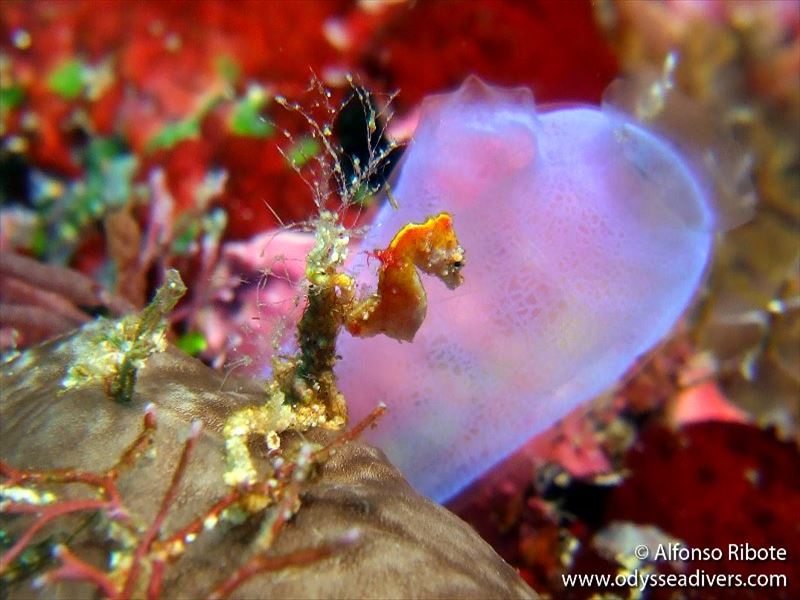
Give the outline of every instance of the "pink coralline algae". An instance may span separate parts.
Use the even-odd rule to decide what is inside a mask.
[[[751,196],[732,193],[717,207],[731,146],[707,152],[687,152],[687,138],[675,141],[658,134],[669,126],[655,105],[650,129],[617,110],[587,106],[536,110],[530,90],[491,87],[473,77],[454,93],[431,97],[423,103],[420,122],[392,190],[400,209],[385,206],[364,243],[364,251],[384,246],[399,225],[442,211],[450,212],[470,261],[464,271],[465,283],[456,294],[447,294],[443,285],[430,285],[428,318],[411,345],[385,339],[343,340],[338,374],[354,420],[363,417],[380,401],[388,405],[386,420],[367,439],[382,448],[418,490],[442,502],[539,432],[616,382],[636,359],[666,336],[695,296],[710,259],[716,230],[746,219]],[[636,100],[637,86],[617,86],[615,99],[626,105]],[[354,268],[363,275],[373,268],[364,257]],[[646,100],[667,100],[668,88],[649,87],[663,94]]]

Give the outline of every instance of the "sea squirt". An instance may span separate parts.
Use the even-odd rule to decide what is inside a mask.
[[[443,211],[451,213],[467,258],[463,286],[454,294],[435,282],[428,286],[428,317],[410,345],[381,337],[358,341],[343,335],[337,372],[353,419],[358,421],[381,401],[388,405],[387,415],[367,439],[381,448],[420,492],[443,502],[529,439],[577,406],[613,385],[635,360],[668,334],[703,282],[717,229],[746,220],[753,195],[719,194],[726,166],[705,149],[695,154],[709,164],[700,164],[678,148],[691,146],[685,140],[669,140],[614,109],[582,106],[537,111],[530,90],[492,87],[471,76],[456,92],[427,98],[422,107],[420,121],[392,190],[400,209],[384,206],[361,249],[383,248],[400,225]],[[364,252],[353,267],[365,283],[371,280]],[[622,100],[630,99],[634,87],[622,85]]]

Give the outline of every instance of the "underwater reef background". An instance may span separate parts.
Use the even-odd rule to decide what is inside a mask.
[[[304,117],[329,124],[347,170],[373,146],[393,151],[341,218],[358,233],[387,200],[380,191],[413,131],[423,98],[455,89],[471,74],[495,85],[530,87],[537,103],[597,104],[617,76],[660,71],[668,54],[675,53],[674,86],[718,119],[750,153],[759,202],[750,222],[717,237],[712,265],[695,304],[668,339],[636,363],[617,386],[534,439],[448,503],[539,595],[582,599],[596,592],[638,598],[639,591],[598,585],[566,588],[561,575],[575,573],[657,573],[786,574],[786,585],[770,588],[680,588],[680,598],[791,598],[800,596],[800,157],[800,5],[793,1],[751,2],[492,0],[481,2],[245,1],[241,2],[5,2],[0,7],[0,342],[4,363],[0,388],[3,464],[45,472],[67,466],[100,473],[135,439],[146,402],[155,403],[164,458],[125,473],[120,489],[151,519],[181,453],[184,431],[198,417],[205,427],[195,452],[210,459],[183,475],[190,484],[165,529],[181,526],[223,496],[223,402],[253,403],[271,357],[284,351],[299,315],[305,260],[315,241],[302,230],[283,226],[313,218],[320,208],[306,182],[326,148]],[[464,524],[415,494],[379,453],[352,441],[302,494],[302,506],[270,552],[290,555],[321,542],[320,526],[335,540],[380,511],[386,539],[361,548],[340,575],[323,554],[297,558],[288,571],[254,577],[237,594],[356,596],[387,564],[430,575],[387,580],[374,596],[457,594],[476,597],[532,594]],[[168,268],[179,271],[187,291],[149,341],[155,349],[162,333],[173,348],[156,352],[130,381],[134,413],[100,386],[58,392],[60,377],[97,318],[138,314],[167,280]],[[216,561],[232,535],[214,530],[164,577],[163,596],[206,593],[239,563]],[[39,533],[28,553],[3,573],[0,594],[24,597],[33,579],[57,564],[51,549],[99,524],[75,520]],[[790,561],[644,560],[631,554],[640,543],[714,547],[745,543],[786,548]],[[19,518],[2,515],[0,546],[5,555],[20,538]],[[60,597],[92,593],[86,582],[52,589]],[[256,525],[232,532],[241,549]],[[645,597],[674,597],[675,589],[652,588]],[[406,545],[393,557],[390,541],[397,531]],[[85,548],[99,566],[106,546]],[[287,110],[286,98],[306,112]],[[208,579],[195,578],[212,563]],[[483,565],[471,573],[459,564]],[[17,479],[5,471],[3,486]],[[346,524],[354,513],[365,520]]]

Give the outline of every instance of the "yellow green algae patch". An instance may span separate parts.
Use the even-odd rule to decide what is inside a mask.
[[[152,302],[140,312],[115,320],[101,318],[86,326],[91,332],[74,338],[73,347],[75,358],[62,382],[63,389],[75,388],[94,383],[101,383],[112,398],[120,402],[127,402],[131,400],[138,370],[144,366],[149,355],[166,350],[167,317],[179,300],[186,293],[186,288],[177,270],[172,269],[166,272],[165,281],[158,289]]]

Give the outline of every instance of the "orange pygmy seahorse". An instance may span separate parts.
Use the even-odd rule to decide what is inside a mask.
[[[416,269],[440,278],[450,289],[454,289],[464,281],[461,272],[464,263],[464,251],[457,240],[450,214],[444,212],[429,218],[424,222],[408,224],[399,231],[385,250],[376,250],[373,254],[381,263],[378,269],[378,285],[375,293],[355,303],[345,318],[345,327],[353,336],[366,337],[383,334],[401,341],[412,341],[426,315],[427,297]]]

